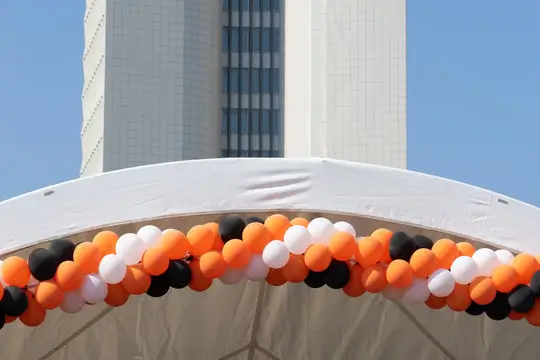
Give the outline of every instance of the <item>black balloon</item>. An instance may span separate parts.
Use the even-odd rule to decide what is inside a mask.
[[[495,299],[491,303],[486,306],[485,312],[488,317],[493,320],[498,321],[502,320],[508,317],[511,311],[511,308],[508,302],[508,294],[497,292]]]
[[[5,315],[1,310],[0,312],[0,330],[5,326],[6,320]]]
[[[28,261],[28,265],[31,273],[36,280],[41,281],[45,281],[49,280],[53,278],[55,274],[59,264],[57,255],[51,251],[43,248],[39,248],[34,250],[29,254]]]
[[[224,217],[219,221],[218,231],[224,244],[225,243],[233,239],[242,239],[242,234],[246,224],[242,218],[238,216],[234,215],[228,215]]]
[[[319,288],[323,287],[326,283],[326,276],[325,271],[321,272],[315,272],[310,270],[308,275],[304,281],[304,282],[308,287],[313,288]]]
[[[426,236],[422,235],[414,235],[412,239],[417,249],[423,249],[421,248],[429,249],[431,250],[434,244],[434,243],[431,239]]]
[[[486,309],[486,306],[480,305],[474,302],[472,302],[470,306],[465,310],[469,315],[476,316],[480,315],[484,313]]]
[[[409,262],[411,256],[416,250],[416,246],[412,238],[409,237],[406,233],[402,232],[395,232],[392,236],[390,242],[390,248],[389,252],[392,260],[401,259]]]
[[[250,217],[248,217],[245,222],[247,224],[245,225],[252,223],[259,223],[264,224],[264,220],[258,217],[254,216]]]
[[[184,288],[189,285],[192,277],[192,272],[190,267],[185,261],[181,260],[171,260],[167,269],[163,276],[166,280],[169,286],[175,289],[180,289]]]
[[[535,303],[535,296],[532,289],[528,286],[524,285],[518,285],[509,293],[508,298],[508,302],[511,308],[518,313],[526,313],[530,311],[533,307]]]
[[[347,263],[340,261],[336,260],[332,260],[330,265],[324,272],[326,285],[334,289],[340,289],[344,288],[347,284],[350,278],[350,269]]]
[[[166,277],[162,275],[160,276],[151,276],[151,283],[149,288],[146,293],[150,296],[153,297],[161,297],[165,295],[169,290],[170,286],[169,285]]]
[[[65,239],[58,239],[54,240],[50,243],[49,250],[54,254],[55,254],[59,263],[66,261],[69,261],[73,260],[73,255],[76,245],[69,240]]]
[[[540,297],[540,270],[538,271],[536,271],[532,278],[530,282],[530,286],[532,290],[536,297]]]
[[[28,299],[25,293],[25,291],[20,288],[12,286],[7,286],[4,290],[4,294],[0,302],[0,309],[6,316],[10,316],[17,317],[24,313],[28,306]]]

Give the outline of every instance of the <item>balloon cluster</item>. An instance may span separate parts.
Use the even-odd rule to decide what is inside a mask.
[[[27,259],[12,255],[0,263],[0,328],[16,319],[30,327],[41,325],[48,311],[58,308],[67,313],[75,313],[87,306],[103,302],[111,306],[122,306],[132,296],[146,294],[152,297],[161,297],[173,289],[190,288],[195,291],[205,291],[217,279],[228,286],[244,280],[265,281],[274,287],[290,283],[303,283],[312,288],[327,287],[340,290],[350,297],[358,297],[366,293],[380,293],[388,299],[420,304],[425,303],[429,308],[440,309],[446,306],[454,311],[477,315],[485,314],[493,320],[511,319],[518,320],[525,318],[534,326],[540,326],[540,263],[535,256],[523,253],[515,256],[507,250],[475,249],[470,243],[441,239],[434,242],[427,237],[380,229],[365,237],[358,237],[355,228],[347,222],[332,222],[325,218],[289,220],[285,215],[275,214],[264,220],[254,217],[246,219],[233,215],[225,216],[217,222],[194,226],[186,233],[173,229],[162,230],[152,225],[143,226],[137,233],[118,235],[110,231],[99,232],[92,241],[76,244],[64,239],[52,241],[48,249],[40,248],[33,250]]]

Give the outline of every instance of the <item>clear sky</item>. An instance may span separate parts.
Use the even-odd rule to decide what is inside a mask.
[[[540,20],[540,0],[509,1],[505,0],[408,0],[408,153],[410,169],[459,180],[503,193],[540,206]],[[20,0],[16,1],[0,1],[0,200],[51,184],[77,177],[80,164],[80,145],[82,69],[84,1],[53,1]]]

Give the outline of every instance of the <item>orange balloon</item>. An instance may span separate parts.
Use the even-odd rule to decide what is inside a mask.
[[[164,250],[158,247],[147,249],[143,255],[141,263],[144,269],[149,275],[158,276],[164,273],[167,269],[169,265],[169,258]]]
[[[46,310],[38,304],[31,293],[27,291],[28,306],[24,313],[18,319],[25,325],[29,327],[36,327],[42,324],[46,317]]]
[[[415,276],[421,278],[427,278],[437,269],[438,261],[436,257],[432,251],[428,249],[423,248],[415,251],[410,259],[410,264]]]
[[[4,262],[2,268],[2,275],[4,282],[8,285],[24,288],[30,279],[31,274],[26,260],[20,257],[16,256],[9,256]]]
[[[219,233],[219,224],[215,222],[210,222],[205,224],[211,231],[213,235],[214,239],[213,243],[212,250],[217,251],[221,251],[224,245]]]
[[[374,231],[371,235],[371,237],[377,240],[382,246],[383,250],[382,255],[380,261],[387,264],[391,262],[392,260],[390,256],[390,250],[389,252],[390,245],[390,241],[393,234],[390,230],[382,228]]]
[[[188,250],[188,242],[187,238],[183,232],[177,230],[171,229],[163,234],[158,245],[161,249],[163,249],[171,260],[177,260],[181,259],[185,257]]]
[[[214,244],[214,235],[208,226],[201,225],[196,225],[189,230],[186,236],[188,241],[190,253],[195,256],[200,256],[205,253],[211,250]]]
[[[111,231],[102,231],[95,235],[92,242],[100,249],[102,256],[116,253],[116,244],[119,238],[117,234]]]
[[[232,268],[239,269],[247,266],[250,260],[251,254],[247,245],[242,240],[236,239],[232,239],[225,243],[223,248],[222,253],[223,258],[228,265]]]
[[[431,250],[434,254],[438,261],[439,268],[450,269],[453,262],[460,254],[456,244],[452,240],[448,239],[441,239],[436,241]]]
[[[267,283],[272,286],[280,286],[284,285],[287,281],[284,276],[281,270],[283,269],[270,269],[268,274],[266,278]]]
[[[103,256],[99,247],[91,242],[85,242],[78,244],[75,248],[73,256],[73,261],[79,265],[81,271],[85,274],[97,273],[99,266],[101,260]]]
[[[446,303],[448,307],[454,311],[459,312],[465,311],[471,304],[472,301],[469,292],[469,285],[463,285],[456,283],[453,291],[446,299]]]
[[[517,321],[521,320],[526,317],[527,314],[525,313],[519,313],[514,310],[511,310],[510,314],[509,314],[508,318],[512,320]]]
[[[151,284],[151,278],[149,274],[145,271],[141,265],[135,265],[129,266],[127,268],[126,274],[120,284],[124,287],[128,294],[135,295],[140,295],[145,293],[149,288]]]
[[[365,290],[371,293],[379,293],[383,291],[386,287],[388,283],[386,277],[386,270],[381,264],[377,264],[370,267],[365,268],[361,275],[360,279],[361,283]]]
[[[320,272],[326,270],[329,266],[332,260],[331,254],[329,250],[325,245],[321,244],[314,244],[308,248],[305,254],[304,259],[305,264],[307,267],[309,269],[316,272]]]
[[[526,318],[529,323],[534,326],[540,326],[540,299],[536,298],[535,303],[532,309],[526,314]]]
[[[5,319],[6,324],[11,323],[18,319],[17,317],[11,316],[7,316],[6,314]]]
[[[259,222],[254,222],[247,225],[243,231],[242,238],[244,242],[248,247],[251,252],[255,254],[262,254],[265,247],[271,240],[271,234],[267,227]]]
[[[504,264],[497,267],[493,272],[491,277],[494,285],[497,291],[501,292],[506,293],[510,292],[518,283],[518,274],[516,270],[512,266]]]
[[[192,272],[192,277],[189,286],[193,291],[201,292],[207,290],[213,284],[213,279],[210,279],[204,276],[201,270],[200,265],[200,261],[196,259],[189,263],[189,266]]]
[[[437,310],[442,308],[446,306],[446,299],[444,298],[437,297],[431,294],[427,301],[426,300],[426,305],[430,308],[434,310]]]
[[[476,251],[475,247],[470,243],[466,242],[460,242],[456,244],[456,246],[460,255],[461,256],[465,256],[472,257]]]
[[[2,300],[4,293],[4,288],[0,283],[0,301]]]
[[[348,282],[344,288],[342,289],[345,294],[351,297],[359,297],[365,293],[365,289],[362,284],[362,278],[363,269],[359,264],[355,264],[350,267],[350,277]]]
[[[332,235],[328,247],[331,254],[334,259],[341,261],[346,261],[350,259],[353,255],[357,247],[356,241],[353,235],[345,232],[340,232],[338,231]]]
[[[514,267],[518,274],[518,283],[528,285],[532,277],[539,267],[539,263],[533,255],[525,253],[521,253],[514,257],[512,262],[512,266]]]
[[[208,278],[218,278],[222,276],[226,272],[227,268],[227,263],[224,259],[221,253],[216,251],[212,251],[202,255],[200,259],[200,268],[203,275]]]
[[[78,289],[82,284],[84,277],[84,275],[79,266],[79,265],[72,261],[63,261],[58,267],[55,276],[55,281],[58,285],[63,291],[74,291]]]
[[[492,302],[495,298],[497,291],[495,286],[491,278],[482,276],[478,277],[470,284],[469,289],[471,300],[480,305],[487,305]]]
[[[388,283],[396,288],[404,288],[410,286],[413,280],[413,270],[410,264],[403,260],[398,259],[391,262],[388,266],[386,270],[386,278]]]
[[[293,255],[291,254],[289,262],[282,268],[282,274],[286,281],[293,283],[299,283],[304,281],[307,277],[309,273],[309,270],[305,264],[303,255]]]
[[[108,290],[107,295],[105,299],[105,303],[112,307],[116,307],[124,305],[129,299],[129,294],[121,284],[107,284]]]
[[[306,219],[301,217],[297,217],[290,221],[291,225],[297,225],[302,226],[306,228],[307,228],[309,224],[309,220]]]
[[[291,223],[286,216],[279,214],[270,215],[266,220],[264,224],[268,229],[270,233],[272,240],[279,240],[283,241],[286,230],[291,227]]]
[[[358,240],[358,251],[356,254],[356,260],[364,267],[368,267],[373,266],[384,258],[384,247],[378,239],[371,237],[365,237]]]
[[[50,281],[45,281],[39,283],[36,288],[35,293],[35,299],[40,306],[46,310],[52,310],[58,307],[62,302],[64,298],[64,293],[57,283]]]

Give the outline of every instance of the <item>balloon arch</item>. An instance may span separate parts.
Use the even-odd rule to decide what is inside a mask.
[[[488,223],[482,228],[464,221],[456,227],[455,219],[437,220],[437,213],[429,213],[434,207],[422,197],[431,190],[436,205],[460,193],[444,193],[455,187],[473,188],[448,181],[445,186],[430,185],[433,178],[417,173],[409,184],[416,193],[416,200],[404,190],[384,189],[385,179],[411,176],[411,172],[325,160],[282,160],[277,161],[263,160],[217,160],[158,165],[154,167],[156,175],[164,168],[179,170],[201,177],[190,182],[200,196],[215,183],[222,187],[215,194],[202,198],[202,210],[220,210],[215,219],[183,228],[160,228],[147,219],[144,226],[133,220],[129,231],[121,232],[118,225],[105,226],[99,220],[80,223],[78,232],[64,227],[47,246],[39,246],[44,237],[27,240],[22,233],[4,243],[3,252],[8,254],[0,263],[0,327],[4,333],[10,331],[9,323],[18,322],[28,327],[37,327],[44,322],[49,312],[77,313],[94,304],[104,303],[110,307],[122,307],[133,297],[144,296],[156,298],[178,290],[204,292],[214,284],[234,285],[244,281],[261,282],[273,288],[300,282],[312,289],[328,288],[352,299],[378,293],[388,300],[425,306],[430,311],[448,309],[474,316],[483,315],[491,321],[509,320],[527,322],[533,326],[540,326],[540,259],[527,250],[535,250],[523,241],[518,247],[513,240],[501,243],[486,230],[494,223]],[[78,198],[88,199],[99,190],[86,185],[107,177],[115,178],[118,192],[137,170],[127,170],[90,179],[82,179],[39,193],[42,201],[49,201],[50,194],[70,194],[74,185],[76,191],[88,191]],[[354,225],[349,216],[354,211],[345,211],[343,217],[331,210],[351,205],[357,209],[356,215],[382,219],[393,226],[379,226],[370,230]],[[369,184],[375,187],[365,197],[347,198],[346,186],[339,186],[340,178],[348,172],[358,186]],[[419,200],[421,206],[407,215],[399,212],[388,213],[384,196],[397,192],[403,194],[395,199],[396,210]],[[481,213],[468,212],[461,220],[471,221],[502,212],[490,202]],[[194,194],[175,184],[175,201],[162,197],[163,203],[191,202]],[[16,210],[7,217],[17,223],[17,204],[23,204],[24,199],[15,199],[0,204],[0,214]],[[437,222],[442,228],[443,236],[426,236],[422,230]],[[252,214],[258,200],[262,208],[254,210],[279,210],[267,216],[245,216],[248,208]],[[305,206],[310,196],[320,196],[319,202],[329,204],[315,209]],[[234,175],[224,179],[220,170],[232,170],[243,179],[236,188]],[[465,193],[465,204],[470,205],[481,193]],[[158,189],[152,179],[142,178],[141,184]],[[60,206],[70,218],[68,200],[69,195]],[[331,216],[317,216],[313,210],[330,212]],[[317,172],[336,175],[314,179]],[[179,205],[166,205],[163,214]],[[167,187],[157,190],[170,197]],[[326,186],[332,189],[317,193],[317,189]],[[226,211],[235,207],[235,197],[238,202],[238,211]],[[26,257],[14,252],[27,249]],[[477,234],[487,235],[488,241],[480,239]],[[112,196],[103,187],[103,197]],[[498,224],[495,233],[500,234],[502,224]],[[85,213],[96,210],[93,203]],[[530,211],[526,204],[515,203]],[[311,216],[293,216],[310,212]],[[438,217],[444,219],[452,210]],[[242,184],[250,175],[254,179]]]

